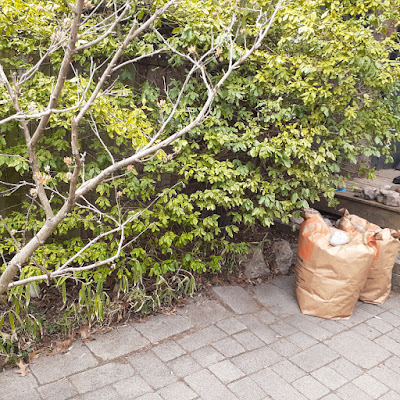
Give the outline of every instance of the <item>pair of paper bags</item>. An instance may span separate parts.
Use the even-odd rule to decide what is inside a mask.
[[[298,247],[298,258],[295,271],[296,279],[296,294],[301,311],[305,314],[331,319],[347,319],[351,316],[358,299],[368,303],[381,304],[385,302],[390,294],[392,270],[400,247],[399,233],[388,229],[383,229],[355,215],[351,215],[343,209],[344,214],[339,223],[339,230],[345,231],[349,236],[349,243],[333,247],[330,243],[330,238],[337,228],[327,226],[321,215],[315,210],[306,210],[305,219],[300,228]]]

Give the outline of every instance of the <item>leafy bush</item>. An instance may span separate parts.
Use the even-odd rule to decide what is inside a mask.
[[[279,12],[270,34],[261,47],[233,74],[222,88],[204,124],[174,142],[172,146],[106,180],[60,223],[48,243],[42,245],[26,265],[21,266],[21,278],[26,278],[59,268],[72,257],[76,266],[100,262],[121,249],[120,258],[96,269],[69,273],[80,288],[76,302],[67,302],[66,276],[54,281],[73,316],[85,315],[84,321],[102,320],[123,297],[135,312],[156,308],[185,292],[190,294],[194,289],[193,274],[218,271],[235,255],[246,252],[247,245],[236,240],[239,231],[257,224],[268,226],[277,218],[287,220],[290,215],[324,196],[331,201],[342,178],[340,165],[345,159],[355,162],[358,155],[390,154],[391,147],[399,138],[398,87],[400,66],[388,56],[399,47],[395,34],[386,32],[398,18],[399,1],[308,1],[296,0],[285,5]],[[119,160],[147,144],[156,127],[162,124],[180,95],[179,111],[166,127],[165,135],[169,135],[189,123],[200,109],[207,95],[203,82],[194,75],[183,94],[179,90],[190,66],[179,53],[166,50],[169,74],[167,94],[160,86],[139,76],[140,68],[127,67],[117,72],[121,79],[93,105],[80,132],[85,159],[84,180],[96,175],[115,158]],[[207,62],[212,74],[209,78],[213,84],[228,66],[230,53],[237,59],[257,31],[257,15],[250,7],[267,7],[269,2],[261,1],[225,2],[224,7],[211,0],[185,0],[169,11],[157,26],[129,45],[125,58],[146,54],[166,46],[157,32],[168,33],[168,44],[182,53],[199,56],[220,40],[221,45]],[[59,31],[55,21],[69,24],[64,2],[36,2],[34,8],[4,0],[4,14],[0,16],[0,29],[8,34],[0,38],[1,62],[9,68],[28,68]],[[37,154],[42,179],[53,191],[52,204],[61,206],[74,164],[70,151],[70,121],[74,111],[51,115],[48,132],[40,141]],[[40,229],[44,222],[44,212],[38,205],[35,192],[23,185],[14,193],[15,206],[9,209],[0,226],[2,265]],[[28,154],[18,121],[0,125],[0,178],[10,184],[25,180],[29,174]],[[57,108],[73,107],[82,88],[90,82],[91,58],[99,63],[116,49],[126,27],[122,22],[119,33],[75,56],[74,62],[79,74],[68,78]],[[54,80],[52,73],[61,64],[62,54],[60,50],[52,54],[47,66],[26,83],[21,98],[21,107],[32,112],[45,110]],[[5,315],[10,330],[26,329],[38,334],[44,326],[29,310],[29,286],[10,289],[7,297],[15,304]],[[240,13],[239,40],[234,44],[221,41],[233,11]],[[0,86],[1,118],[12,114],[13,108],[4,86]],[[138,2],[129,12],[140,20],[148,18],[148,7]],[[3,350],[10,354],[14,345],[7,333],[3,335]],[[117,221],[127,221],[123,241],[119,231],[114,231]],[[1,183],[2,195],[10,194],[8,183]],[[25,303],[24,319],[14,306]],[[95,18],[103,19],[109,11],[105,6]],[[115,284],[117,296],[111,296],[109,288]],[[95,89],[92,84],[87,87],[87,96]],[[10,15],[19,23],[10,24]]]

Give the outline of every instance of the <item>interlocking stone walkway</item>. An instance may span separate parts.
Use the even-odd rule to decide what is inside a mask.
[[[400,294],[394,292],[383,306],[370,305],[359,302],[351,319],[344,321],[332,321],[301,315],[297,303],[291,277],[276,278],[273,283],[244,288],[236,286],[217,287],[213,289],[215,299],[197,297],[175,315],[159,315],[152,317],[145,323],[130,323],[107,334],[95,336],[96,340],[87,343],[75,342],[67,353],[54,356],[42,356],[31,364],[31,373],[22,378],[13,371],[0,373],[0,398],[5,400],[68,399],[92,399],[189,400],[193,399],[228,400],[238,399],[259,400],[263,399],[292,400],[336,399],[363,400],[375,399],[400,400]]]

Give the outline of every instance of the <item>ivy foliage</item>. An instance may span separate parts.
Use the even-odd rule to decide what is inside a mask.
[[[126,244],[120,258],[113,264],[76,275],[85,282],[103,283],[110,274],[119,281],[121,290],[139,289],[144,279],[170,277],[183,270],[192,272],[217,271],[237,254],[246,251],[246,244],[238,242],[236,236],[243,228],[261,224],[268,227],[277,217],[285,220],[292,214],[324,196],[330,201],[343,176],[342,161],[356,162],[357,156],[390,154],[391,148],[399,139],[398,99],[400,64],[389,56],[399,49],[394,21],[398,21],[400,0],[293,0],[284,4],[263,44],[229,79],[221,89],[205,122],[163,151],[101,184],[88,198],[98,208],[85,207],[84,201],[59,225],[50,242],[40,247],[21,273],[26,277],[42,273],[37,264],[51,271],[60,267],[92,238],[115,228],[115,220],[138,215],[125,229]],[[187,60],[176,52],[165,50],[160,62],[169,72],[168,92],[158,83],[140,75],[144,67],[128,65],[109,79],[119,78],[110,93],[105,92],[95,102],[80,128],[80,146],[86,154],[84,180],[95,176],[114,159],[119,160],[146,145],[173,107],[189,67]],[[237,59],[257,36],[259,10],[268,10],[271,2],[262,0],[246,1],[182,0],[156,23],[156,30],[149,30],[130,44],[122,61],[166,47],[159,34],[178,52],[198,57],[217,43],[219,47],[208,61],[209,77],[215,84],[231,59]],[[52,43],[62,43],[71,20],[68,4],[62,0],[42,1],[0,0],[0,55],[7,75],[21,74],[32,66]],[[68,174],[71,169],[70,122],[75,110],[51,116],[48,130],[38,144],[38,159],[49,189],[52,206],[57,210],[67,192]],[[127,20],[119,25],[114,35],[74,56],[74,66],[79,73],[68,76],[58,108],[73,107],[81,96],[88,98],[94,89],[90,74],[92,63],[98,65],[121,44],[132,17],[143,21],[160,2],[134,1]],[[0,250],[6,262],[44,224],[44,213],[30,193],[21,189],[13,194],[13,201],[0,228]],[[17,121],[0,125],[0,180],[13,183],[31,178],[24,139]],[[21,107],[27,113],[44,111],[63,55],[62,46],[47,59],[42,68],[24,83],[20,96]],[[168,125],[163,137],[173,133],[190,122],[202,106],[207,94],[204,85],[197,75],[192,77],[183,93],[177,112]],[[74,260],[76,266],[105,259],[119,247],[119,233],[109,233]],[[87,19],[80,32],[105,19],[114,9],[114,2],[104,2],[94,16]],[[0,118],[6,118],[15,112],[4,86],[0,85]],[[232,28],[238,34],[235,43],[228,42],[226,29],[235,13],[238,17]],[[88,31],[81,44],[96,37],[96,32]],[[9,194],[7,185],[1,184],[2,194]],[[30,129],[35,129],[36,121],[30,121]],[[99,4],[93,0],[88,7]]]

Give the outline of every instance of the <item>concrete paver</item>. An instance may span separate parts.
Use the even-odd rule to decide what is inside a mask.
[[[103,335],[95,335],[95,340],[87,343],[74,342],[66,353],[41,357],[31,362],[29,375],[20,378],[13,370],[0,373],[0,398],[10,400],[94,399],[177,400],[236,400],[347,400],[389,400],[400,399],[400,293],[392,293],[388,301],[382,306],[358,303],[353,316],[348,320],[335,321],[325,320],[301,314],[295,297],[293,277],[279,277],[273,282],[251,287],[220,287],[214,289],[216,300],[199,296],[189,302],[174,315],[155,315],[145,323],[132,323]]]

